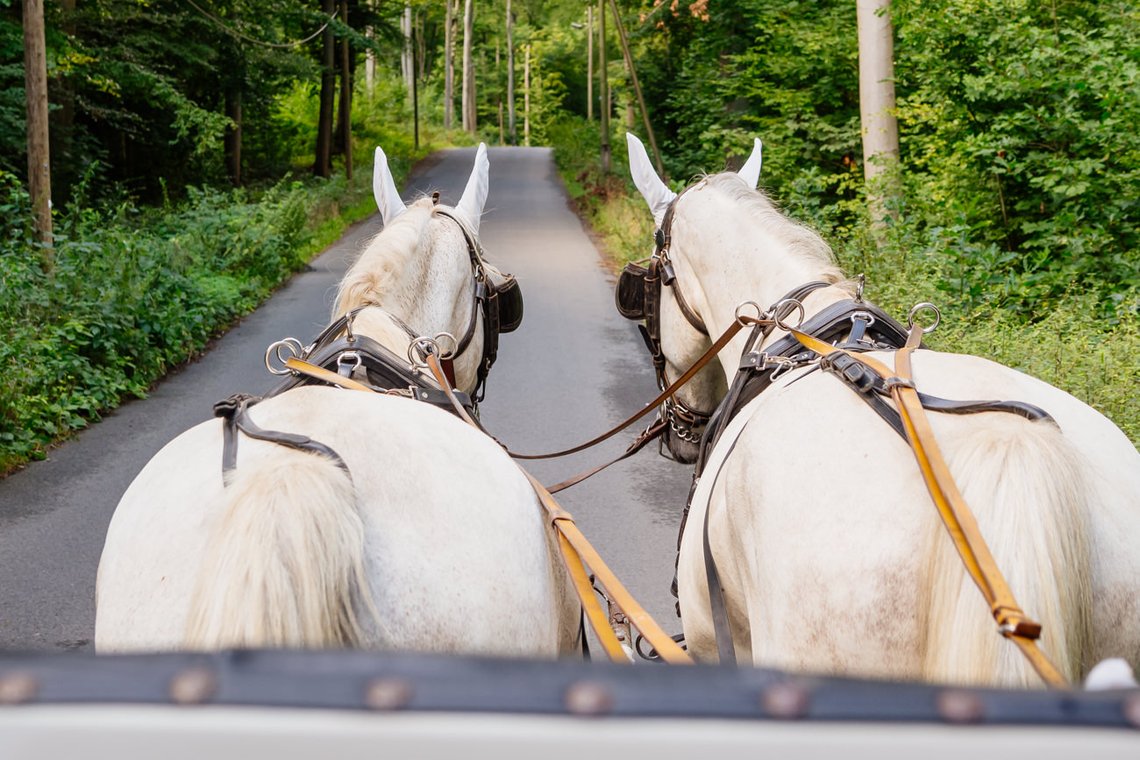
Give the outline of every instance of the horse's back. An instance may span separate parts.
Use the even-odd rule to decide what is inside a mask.
[[[711,642],[699,528],[713,480],[709,475],[724,464],[715,484],[709,536],[725,585],[739,591],[728,599],[739,627],[749,622],[745,645],[758,663],[796,669],[911,678],[922,676],[928,624],[931,547],[945,537],[909,446],[842,382],[818,371],[779,382],[744,408],[713,453],[696,495],[681,557],[682,610],[698,650]],[[1113,655],[1140,661],[1140,639],[1130,627],[1109,624],[1140,601],[1140,558],[1125,541],[1140,533],[1140,454],[1111,422],[1072,396],[1026,375],[976,357],[921,351],[914,358],[914,379],[920,392],[957,400],[1003,399],[1033,403],[1050,413],[1060,426],[1060,436],[1045,422],[1031,422],[1003,412],[965,415],[927,414],[953,470],[968,466],[965,452],[1017,441],[1029,446],[1016,468],[1048,467],[1040,452],[1050,452],[1069,465],[1082,485],[1078,521],[1087,531],[1095,635],[1089,663]],[[971,588],[979,613],[989,618],[984,600]],[[1033,478],[1033,473],[1011,472],[1004,479]],[[991,515],[978,516],[984,532]],[[965,486],[970,473],[954,472]],[[892,365],[890,353],[875,356]],[[1028,530],[1024,542],[1037,541]]]
[[[363,528],[363,559],[378,617],[367,629],[366,647],[554,655],[571,644],[573,614],[561,574],[554,566],[541,509],[524,476],[495,442],[439,408],[397,397],[312,387],[298,389],[254,405],[249,413],[258,427],[307,436],[328,446],[342,458],[350,475]],[[201,564],[224,501],[221,422],[212,420],[183,433],[155,456],[124,495],[109,529],[98,581],[97,647],[101,649],[178,649],[186,627],[188,599],[198,576],[213,570]],[[263,462],[302,454],[281,446],[238,435],[237,472],[254,473]],[[524,610],[525,625],[516,621]]]

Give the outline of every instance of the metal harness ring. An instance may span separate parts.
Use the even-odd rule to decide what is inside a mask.
[[[270,344],[267,348],[264,359],[265,368],[273,375],[291,375],[291,371],[283,365],[290,358],[302,356],[304,352],[304,347],[297,338],[288,337]],[[282,365],[279,369],[273,365],[271,359],[275,359]],[[282,349],[288,349],[288,355],[282,355]]]
[[[435,335],[433,339],[438,349],[442,339],[446,338],[451,341],[451,350],[440,353],[440,359],[449,359],[454,358],[459,347],[459,343],[455,336],[448,332],[440,332]]]
[[[916,316],[923,311],[932,311],[935,316],[934,322],[928,327],[922,328],[923,335],[932,332],[939,326],[941,319],[941,314],[940,310],[935,304],[928,302],[921,302],[912,307],[908,314],[908,327],[913,329]]]
[[[431,337],[421,336],[414,339],[409,345],[407,355],[410,364],[414,367],[422,369],[428,367],[426,357],[430,355],[441,355],[440,347],[437,341]],[[417,358],[417,355],[423,358]]]
[[[754,307],[757,313],[755,321],[759,322],[763,320],[765,316],[764,312],[757,302],[749,300],[739,303],[734,312],[734,316],[737,323],[744,327],[753,322],[746,322],[743,320],[747,317],[740,312],[748,306]]]
[[[803,305],[799,300],[791,298],[786,298],[776,303],[772,309],[772,318],[776,325],[781,329],[789,332],[793,329],[798,329],[803,322],[805,317],[805,311]],[[799,311],[799,317],[796,324],[792,326],[785,324],[783,314],[785,305],[795,307],[786,314],[790,316],[793,310]]]

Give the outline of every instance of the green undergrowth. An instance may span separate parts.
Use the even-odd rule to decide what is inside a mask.
[[[983,356],[1019,370],[1065,390],[1109,417],[1136,444],[1140,443],[1140,409],[1136,403],[1140,380],[1140,293],[1125,288],[1108,300],[1075,287],[1030,314],[1018,309],[1020,281],[990,276],[984,265],[988,251],[952,229],[927,229],[902,217],[877,246],[868,228],[839,227],[827,223],[833,209],[813,207],[808,196],[780,199],[790,215],[825,232],[846,272],[866,274],[868,296],[902,321],[915,302],[936,302],[943,314],[942,324],[926,342],[939,350]],[[628,178],[624,146],[615,151],[612,174],[604,175],[586,147],[599,139],[596,127],[575,121],[554,132],[556,163],[575,207],[596,235],[615,272],[628,261],[644,258],[652,252],[653,223],[645,204]],[[850,207],[842,215],[850,220]]]
[[[127,398],[142,397],[163,374],[197,355],[215,338],[252,310],[354,222],[374,213],[370,166],[361,166],[350,183],[341,174],[329,180],[288,178],[260,191],[191,188],[185,200],[156,209],[138,208],[130,200],[56,215],[56,244],[49,253],[31,244],[27,196],[13,176],[0,173],[0,313],[0,476],[29,460],[43,458],[49,447],[95,420]],[[400,180],[412,163],[405,158],[391,162]]]

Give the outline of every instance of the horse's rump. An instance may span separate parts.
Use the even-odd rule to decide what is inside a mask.
[[[760,664],[803,670],[911,678],[947,679],[1036,684],[1010,643],[998,636],[983,597],[965,574],[921,479],[915,459],[905,442],[838,380],[819,372],[779,382],[746,407],[717,446],[695,495],[682,551],[680,581],[687,636],[698,651],[711,643],[700,536],[705,502],[713,489],[712,476],[735,440],[735,448],[718,476],[710,520],[710,540],[727,592],[738,644]],[[1027,615],[1046,625],[1042,644],[1073,678],[1105,654],[1088,633],[1092,568],[1087,546],[1094,538],[1087,512],[1104,497],[1103,462],[1093,465],[1088,454],[1103,443],[1111,423],[1072,397],[1031,378],[982,359],[923,351],[915,356],[915,381],[925,393],[958,399],[1011,399],[1038,404],[1057,417],[1062,429],[1003,413],[957,416],[929,414],[935,434],[1000,566]]]

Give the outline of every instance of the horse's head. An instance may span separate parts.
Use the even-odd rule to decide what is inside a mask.
[[[630,266],[623,272],[618,291],[618,306],[623,315],[643,322],[640,328],[655,365],[659,386],[663,388],[695,362],[711,346],[709,301],[684,246],[677,245],[676,235],[685,233],[686,222],[677,216],[679,196],[667,187],[654,171],[642,143],[633,134],[628,134],[629,162],[633,180],[647,202],[656,224],[655,249],[647,267]],[[715,407],[726,391],[725,375],[710,363],[666,403],[663,412],[669,424],[663,437],[668,449],[679,462],[692,463],[697,457],[700,437]],[[741,176],[754,187],[760,172],[760,144],[757,139],[754,152],[741,171]]]
[[[658,177],[640,140],[627,134],[631,175],[657,223],[656,245],[642,290],[632,286],[630,269],[623,273],[624,289],[619,282],[619,308],[626,317],[645,320],[644,330],[661,383],[684,372],[734,320],[766,311],[792,289],[811,281],[837,282],[841,277],[828,246],[816,233],[784,216],[757,187],[761,166],[761,142],[755,139],[752,153],[739,171],[706,176],[677,195]],[[740,333],[719,356],[719,369],[710,365],[674,395],[677,401],[693,411],[711,412],[727,392],[727,380],[735,375],[747,335]],[[667,408],[674,435],[692,421],[689,415]],[[671,450],[683,460],[686,445],[667,438]],[[642,304],[634,304],[629,293],[644,293]]]
[[[415,338],[433,339],[442,353],[453,354],[457,388],[471,394],[478,391],[496,355],[498,333],[514,329],[521,320],[521,297],[514,279],[485,262],[477,233],[488,192],[488,162],[486,145],[478,145],[474,166],[460,201],[453,207],[438,203],[438,199],[425,197],[406,205],[400,197],[382,148],[376,148],[373,184],[374,194],[384,225],[342,281],[333,314],[334,319],[362,306],[380,307],[359,311],[354,328],[402,355]]]

